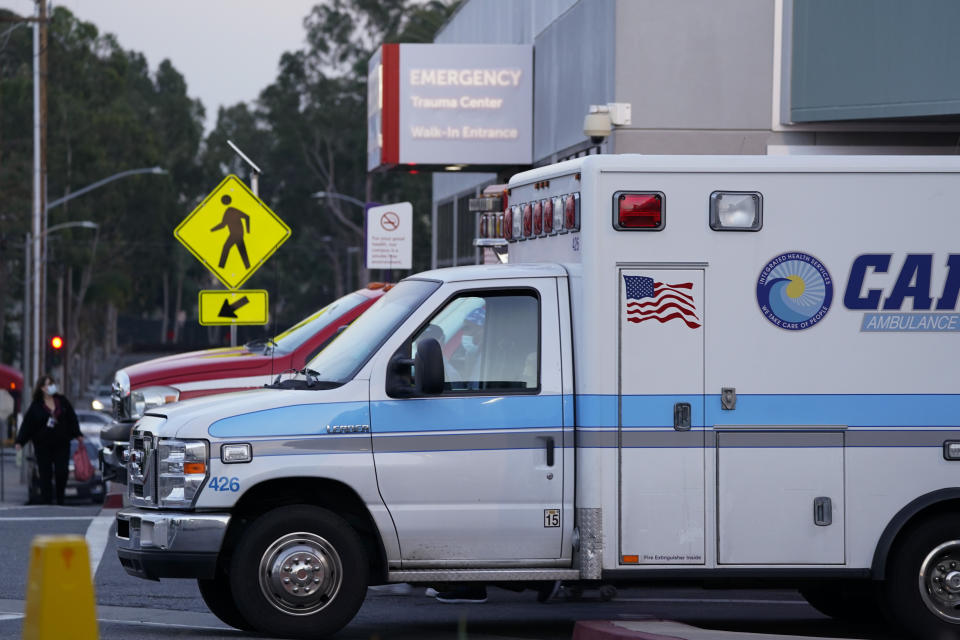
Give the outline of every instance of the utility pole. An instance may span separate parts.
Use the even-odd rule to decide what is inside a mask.
[[[46,174],[46,90],[47,66],[47,21],[46,0],[37,0],[33,39],[34,65],[33,69],[34,93],[34,163],[32,234],[32,272],[33,288],[32,297],[31,364],[30,369],[32,377],[38,377],[42,369],[43,340],[46,333],[43,325],[44,319],[45,292],[44,288],[46,207],[45,202]],[[28,384],[32,385],[33,380],[28,380]]]
[[[259,198],[259,177],[262,172],[260,168],[241,151],[233,142],[228,139],[227,143],[234,152],[251,167],[250,182],[250,187],[253,195]],[[237,346],[237,326],[233,323],[230,327],[230,346]]]

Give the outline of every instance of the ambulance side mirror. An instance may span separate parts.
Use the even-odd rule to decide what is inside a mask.
[[[412,384],[411,378],[414,361],[409,355],[398,351],[390,360],[387,367],[386,386],[386,392],[391,397],[409,397],[413,395],[415,390]]]
[[[417,342],[417,352],[414,362],[414,373],[416,390],[418,394],[427,395],[435,395],[443,392],[444,380],[444,367],[442,349],[438,341],[433,338],[424,338]]]

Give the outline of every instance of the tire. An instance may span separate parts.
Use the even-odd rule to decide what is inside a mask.
[[[255,631],[254,627],[245,620],[234,602],[228,577],[219,569],[216,576],[212,579],[198,579],[197,583],[204,602],[213,614],[224,623],[240,630],[247,631]]]
[[[341,518],[328,510],[312,506],[298,505],[278,508],[264,514],[252,523],[243,534],[234,552],[230,572],[230,588],[237,607],[257,630],[266,634],[303,638],[323,638],[335,633],[354,617],[365,597],[369,570],[363,546],[355,531]]]
[[[805,586],[799,589],[800,594],[807,600],[810,605],[825,615],[835,619],[853,622],[874,622],[882,618],[878,589],[876,584],[872,582],[854,582],[844,581],[838,582]]]
[[[606,602],[611,600],[616,597],[617,593],[617,589],[612,585],[602,585],[599,589],[599,594],[601,601]]]
[[[924,640],[960,640],[960,514],[942,514],[923,521],[911,528],[890,552],[884,591],[885,604],[896,622],[913,637]]]

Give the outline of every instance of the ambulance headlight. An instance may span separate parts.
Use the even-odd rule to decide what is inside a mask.
[[[716,191],[710,195],[710,227],[717,231],[758,231],[762,226],[762,195],[757,192],[746,192]]]
[[[158,486],[158,502],[160,507],[191,507],[207,476],[208,464],[208,448],[205,440],[185,440],[160,438],[157,454]]]
[[[132,400],[131,405],[131,419],[139,419],[149,410],[158,406],[178,401],[180,393],[178,389],[172,387],[162,386],[152,386],[134,390],[131,395]]]

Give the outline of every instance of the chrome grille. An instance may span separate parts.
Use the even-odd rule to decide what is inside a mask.
[[[143,432],[135,429],[131,437],[128,464],[128,496],[133,504],[139,506],[151,506],[156,504],[156,439],[150,432]]]

